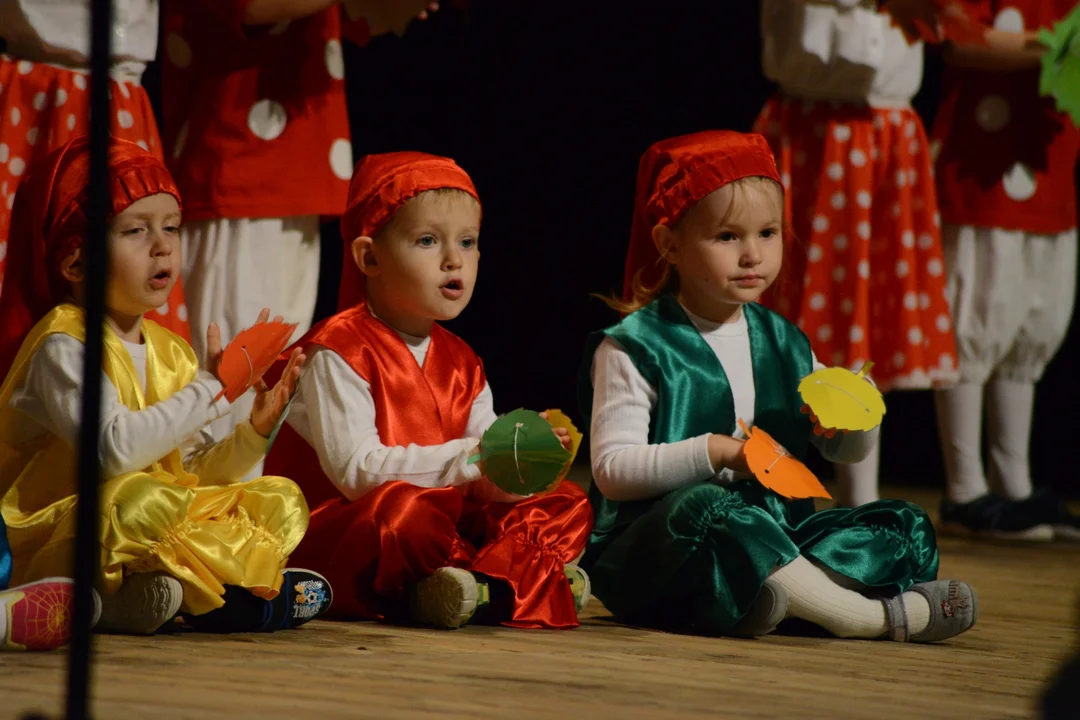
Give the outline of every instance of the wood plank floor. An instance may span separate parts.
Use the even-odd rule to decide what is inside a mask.
[[[221,637],[181,635],[142,638],[99,636],[96,643],[94,705],[97,718],[434,718],[477,720],[549,718],[904,718],[1034,718],[1034,702],[1052,671],[1073,648],[1077,591],[1080,580],[1080,545],[1021,546],[942,539],[941,576],[968,579],[980,592],[981,617],[976,629],[947,643],[933,646],[776,635],[756,640],[709,639],[665,634],[614,625],[595,599],[579,631],[541,632],[472,626],[456,632],[317,622],[291,633]],[[66,653],[0,655],[0,717],[16,717],[27,710],[61,712]],[[896,494],[936,508],[936,494],[907,490]]]

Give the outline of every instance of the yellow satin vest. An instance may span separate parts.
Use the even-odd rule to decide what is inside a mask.
[[[221,606],[224,585],[239,585],[266,597],[274,595],[281,585],[281,568],[306,531],[309,510],[297,485],[284,478],[265,477],[246,483],[200,487],[198,477],[186,471],[178,448],[147,468],[102,481],[100,539],[102,548],[99,587],[106,595],[119,589],[125,573],[163,571],[175,576],[185,588],[184,611],[199,614]],[[67,304],[56,307],[31,330],[0,389],[0,507],[5,522],[13,558],[12,585],[52,576],[70,576],[75,530],[76,450],[51,432],[26,441],[25,424],[35,422],[7,405],[41,345],[51,334],[62,333],[86,342],[83,309]],[[181,337],[144,318],[142,328],[147,355],[145,398],[131,358],[116,334],[106,327],[103,367],[124,405],[135,412],[169,397],[195,379],[199,367],[193,350]]]

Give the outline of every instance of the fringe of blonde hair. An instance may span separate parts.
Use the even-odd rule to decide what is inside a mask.
[[[631,281],[631,299],[627,301],[617,294],[606,295],[592,294],[611,308],[624,315],[632,313],[650,304],[663,295],[679,292],[679,281],[677,269],[661,256],[656,262],[661,266],[661,273],[658,281],[650,285],[645,283],[642,278],[646,268],[638,269]],[[780,190],[781,210],[783,214],[784,192],[782,185],[767,177],[751,176],[736,180],[731,183],[734,193],[740,193],[740,199],[744,199],[748,187],[753,186],[775,187]],[[726,223],[730,217],[736,204],[735,194],[721,221]],[[686,214],[672,226],[672,230],[677,230],[686,216]],[[787,228],[782,228],[781,237],[786,240]]]

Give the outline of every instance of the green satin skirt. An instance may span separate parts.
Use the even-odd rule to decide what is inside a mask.
[[[658,629],[704,635],[722,635],[735,626],[750,607],[768,575],[801,554],[888,597],[904,591],[914,584],[937,579],[938,557],[935,533],[927,513],[914,504],[886,499],[853,509],[832,509],[809,513],[792,509],[807,507],[806,503],[790,503],[752,480],[725,487],[707,482],[679,489],[651,503],[633,503],[639,510],[619,513],[623,520],[606,536],[592,538],[582,564],[590,575],[593,593],[619,621]]]

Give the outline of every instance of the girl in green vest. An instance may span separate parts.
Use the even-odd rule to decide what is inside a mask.
[[[851,463],[863,459],[877,443],[877,430],[845,433],[822,427],[805,413],[797,389],[800,380],[820,366],[801,330],[754,301],[779,277],[784,253],[783,190],[773,157],[763,137],[726,131],[710,131],[663,141],[651,147],[641,160],[623,299],[609,303],[627,315],[621,322],[591,337],[582,382],[583,412],[590,419],[595,526],[582,564],[591,576],[593,593],[621,621],[668,630],[714,635],[758,636],[771,632],[783,618],[795,617],[819,625],[838,637],[930,642],[952,637],[971,628],[978,616],[977,596],[968,583],[937,579],[938,554],[933,526],[923,509],[902,501],[879,501],[856,508],[815,511],[812,500],[787,501],[757,482],[749,472],[736,420],[761,427],[800,460],[811,441],[829,461]]]

